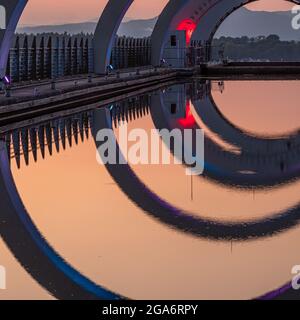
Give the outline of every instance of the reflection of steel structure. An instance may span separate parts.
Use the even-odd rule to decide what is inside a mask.
[[[61,258],[41,236],[31,220],[23,205],[13,181],[9,166],[7,154],[7,146],[1,141],[0,156],[0,185],[3,192],[0,207],[0,227],[1,235],[18,260],[34,278],[55,297],[63,299],[78,299],[119,298],[119,297],[89,281],[65,262]],[[136,175],[129,165],[106,165],[107,169],[118,185],[129,198],[148,214],[162,223],[183,232],[187,232],[194,236],[217,240],[229,241],[233,239],[241,241],[253,240],[256,238],[269,237],[285,231],[298,225],[300,220],[298,205],[283,212],[278,212],[268,217],[254,221],[244,221],[240,223],[225,223],[196,216],[191,213],[175,207],[161,198],[147,187]],[[55,138],[58,132],[67,136],[69,142],[73,134],[76,142],[76,134],[83,136],[84,132],[91,126],[94,139],[99,129],[112,128],[114,120],[125,121],[130,118],[134,119],[134,100],[127,105],[120,105],[120,110],[99,109],[91,113],[73,116],[59,122],[53,120],[52,125],[46,124],[43,130],[34,131],[33,141],[37,142],[36,133],[43,132],[47,140],[47,130],[51,129]],[[160,118],[156,123],[168,124],[164,119],[168,115],[154,111],[162,109],[158,105],[150,110],[153,118]],[[135,110],[138,114],[146,114],[145,105],[148,99],[141,97],[137,102],[142,104],[142,109]],[[283,296],[296,297],[297,292],[286,287]],[[17,135],[23,144],[30,135],[30,127],[25,139],[21,132]],[[54,140],[56,146],[60,141]],[[97,148],[100,144],[96,142]],[[27,152],[29,148],[25,145]]]
[[[257,137],[250,135],[238,128],[234,126],[217,111],[213,102],[210,98],[210,82],[205,82],[198,98],[191,91],[192,100],[193,104],[188,104],[183,108],[188,107],[190,111],[188,117],[193,119],[186,119],[195,129],[203,127],[203,122],[213,135],[205,134],[205,169],[202,177],[218,182],[227,186],[238,187],[262,188],[266,187],[279,185],[294,180],[300,176],[300,172],[298,163],[300,155],[300,151],[299,134],[296,133],[287,137],[269,140],[262,137]],[[178,107],[174,114],[168,102],[170,95],[168,91],[161,92],[152,95],[151,100],[152,105],[151,110],[152,119],[155,126],[158,130],[166,128],[170,130],[176,128],[183,129],[187,121],[171,121],[176,115],[180,117],[182,113]],[[224,142],[230,145],[231,148],[226,148],[219,142]],[[233,152],[229,149],[236,149],[239,152]],[[215,139],[216,135],[220,139]]]
[[[125,101],[116,104],[112,106],[110,111],[111,113],[112,120],[116,128],[118,127],[120,123],[128,122],[133,121],[149,114],[150,110],[149,100],[150,100],[148,95],[143,95],[136,98],[131,98]]]
[[[208,128],[219,136],[225,141],[233,145],[241,148],[243,153],[248,154],[252,153],[258,156],[268,154],[275,157],[277,156],[277,160],[283,158],[290,152],[291,155],[295,155],[300,154],[300,139],[299,130],[289,133],[284,136],[276,138],[270,138],[262,136],[256,136],[241,129],[226,119],[214,101],[211,92],[219,89],[220,91],[224,90],[224,83],[221,81],[215,82],[211,81],[207,81],[203,83],[199,82],[195,83],[194,90],[195,94],[193,95],[192,99],[196,112]]]
[[[105,166],[112,177],[127,196],[140,208],[161,222],[187,233],[199,237],[215,240],[232,241],[230,240],[247,241],[272,236],[298,225],[300,218],[300,204],[287,209],[286,211],[275,213],[271,216],[262,219],[237,222],[223,222],[216,220],[202,218],[200,212],[197,216],[190,212],[177,208],[163,199],[157,194],[148,188],[148,186],[141,181],[129,164],[111,164],[107,163]],[[105,142],[96,141],[97,132],[101,129],[112,129],[112,122],[109,111],[104,109],[94,110],[92,130],[97,149]],[[158,113],[154,115],[162,119],[157,119],[156,123],[164,123],[163,114]],[[117,154],[122,158],[124,157],[117,141],[115,141],[117,148]],[[152,112],[156,109],[160,109],[157,105],[156,108],[150,107]],[[167,124],[164,128],[171,129]],[[163,127],[155,127],[159,130]]]
[[[152,64],[158,67],[163,56],[163,50],[168,36],[172,31],[186,27],[186,38],[203,43],[210,43],[213,35],[219,26],[226,17],[241,6],[253,1],[254,0],[170,0],[161,13],[153,31],[151,44],[152,46]],[[110,0],[104,10],[99,20],[95,33],[95,73],[105,73],[110,61],[111,53],[114,40],[119,27],[122,20],[134,0]],[[2,5],[6,8],[7,18],[7,26],[6,30],[0,30],[0,66],[1,78],[4,75],[9,49],[16,26],[23,10],[28,0],[3,0]],[[300,0],[286,0],[299,4]],[[195,33],[191,28],[197,27]],[[189,21],[189,23],[181,23],[184,21]]]
[[[11,174],[8,161],[6,145],[1,141],[0,146],[0,182],[2,193],[0,208],[1,221],[0,226],[1,236],[23,266],[39,283],[56,297],[64,299],[116,299],[120,297],[91,282],[65,262],[46,241],[33,223],[20,198]],[[274,235],[298,224],[300,219],[299,207],[292,208],[268,218],[257,221],[247,221],[240,223],[226,223],[198,218],[171,205],[152,192],[133,172],[129,166],[108,165],[107,169],[123,191],[140,207],[160,221],[184,231],[188,231],[192,234],[216,240],[228,240],[233,239],[246,240]],[[157,66],[161,59],[164,42],[172,25],[187,17],[199,18],[199,13],[212,14],[211,21],[214,30],[219,24],[223,17],[235,10],[238,6],[251,1],[239,0],[224,0],[207,2],[198,0],[170,0],[159,18],[153,34],[152,53],[152,63]],[[133,0],[110,0],[100,20],[96,31],[97,45],[96,55],[97,59],[96,72],[102,73],[108,64],[112,45],[112,40],[123,17]],[[7,8],[8,24],[7,29],[1,32],[0,64],[1,72],[4,73],[10,43],[17,23],[22,11],[26,4],[27,0],[2,0],[3,4]],[[94,134],[99,129],[112,126],[111,115],[105,114],[106,110],[96,110],[94,117]],[[299,293],[287,285],[284,290],[278,291],[283,297],[298,297]],[[218,11],[212,8],[218,3],[223,4],[227,3],[229,7],[218,6]],[[200,6],[205,2],[206,6]],[[219,12],[219,17],[215,14]]]
[[[8,157],[15,160],[18,168],[20,169],[22,156],[26,165],[29,165],[30,154],[32,154],[33,159],[36,163],[39,157],[46,158],[46,150],[48,150],[48,154],[51,156],[55,150],[59,152],[66,149],[68,144],[70,148],[74,144],[78,144],[80,139],[82,141],[89,138],[90,120],[92,114],[89,112],[83,112],[83,113],[65,118],[55,119],[41,125],[20,128],[16,129],[11,132],[7,132],[3,137],[5,140],[7,148]]]
[[[47,242],[35,225],[22,202],[15,185],[9,164],[6,147],[2,140],[0,143],[0,181],[1,193],[0,214],[1,218],[0,227],[0,233],[2,238],[21,264],[38,283],[56,298],[69,300],[78,299],[118,299],[122,297],[99,286],[88,279],[66,262]]]
[[[183,210],[179,209],[163,199],[158,195],[147,187],[134,172],[132,168],[127,164],[123,165],[117,165],[106,164],[106,168],[111,176],[120,188],[127,196],[132,201],[149,215],[172,228],[200,237],[207,238],[213,240],[226,240],[230,241],[233,239],[241,241],[246,240],[253,240],[257,238],[272,236],[285,231],[298,225],[300,220],[300,204],[283,212],[274,214],[273,216],[257,220],[245,221],[234,223],[228,223],[215,220],[206,219]],[[94,112],[93,136],[95,138],[99,129],[107,128],[112,128],[112,124],[108,110],[102,109]],[[283,287],[268,294],[261,298],[270,299],[279,297],[284,298],[299,298],[298,292],[293,289],[289,283]],[[97,148],[102,144],[95,140]],[[121,153],[117,142],[117,153]]]
[[[8,158],[14,161],[19,169],[22,164],[29,165],[31,160],[35,162],[39,159],[45,159],[48,155],[51,156],[56,152],[58,153],[89,139],[90,135],[91,124],[93,121],[93,110],[72,115],[64,118],[54,119],[50,121],[24,127],[17,128],[6,132],[0,135],[0,140],[5,141]],[[150,100],[148,95],[144,95],[137,97],[128,99],[117,103],[111,106],[110,111],[112,120],[116,129],[120,123],[133,121],[142,117],[150,113]]]

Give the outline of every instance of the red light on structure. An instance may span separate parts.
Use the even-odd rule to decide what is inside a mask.
[[[185,30],[186,32],[186,42],[188,46],[189,44],[193,33],[196,28],[197,25],[196,24],[193,20],[189,19],[185,19],[180,22],[177,28],[177,30]]]
[[[185,118],[182,118],[178,120],[179,124],[183,127],[186,128],[190,128],[194,126],[196,122],[192,113],[190,105],[190,101],[187,101],[186,104],[186,114]]]

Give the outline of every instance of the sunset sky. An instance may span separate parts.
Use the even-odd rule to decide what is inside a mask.
[[[24,12],[20,23],[23,25],[34,25],[57,24],[73,22],[78,22],[96,20],[102,11],[108,0],[88,0],[84,1],[74,0],[29,0],[26,8]],[[135,0],[126,17],[133,18],[151,18],[157,16],[167,2],[167,0]],[[294,5],[284,0],[261,0],[248,7],[254,10],[288,10]],[[75,3],[78,3],[76,7]]]

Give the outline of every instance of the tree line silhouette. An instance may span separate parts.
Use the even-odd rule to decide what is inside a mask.
[[[251,38],[244,36],[239,38],[227,37],[222,36],[213,40],[212,56],[213,60],[219,60],[220,56],[220,52],[224,51],[224,57],[231,60],[244,61],[254,60],[269,61],[300,61],[300,41],[282,41],[278,35],[270,35],[268,36],[262,36]]]

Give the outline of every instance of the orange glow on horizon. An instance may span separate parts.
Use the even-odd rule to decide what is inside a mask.
[[[21,18],[20,24],[24,25],[38,25],[57,24],[75,22],[96,21],[103,10],[108,1],[109,0],[89,0],[85,1],[73,0],[42,0],[29,0],[25,10]],[[151,1],[141,0],[139,1],[134,1],[126,16],[131,19],[143,19],[152,18],[158,15],[167,3],[169,0],[153,0]],[[254,10],[265,10],[269,11],[280,10],[288,10],[295,5],[294,4],[283,0],[259,0],[247,5],[247,8]]]

